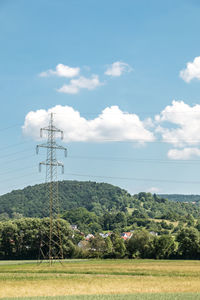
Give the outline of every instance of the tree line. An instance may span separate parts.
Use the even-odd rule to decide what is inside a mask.
[[[191,227],[181,227],[175,235],[169,234],[158,235],[154,235],[144,228],[139,228],[133,231],[132,237],[125,241],[123,240],[118,232],[113,232],[108,236],[104,238],[98,233],[87,241],[84,238],[81,232],[72,230],[67,220],[59,219],[59,226],[54,220],[53,227],[53,234],[54,240],[58,239],[57,231],[58,225],[62,240],[63,258],[131,258],[129,259],[138,258],[173,259],[177,258],[182,259],[200,259],[200,232],[197,228]],[[44,257],[48,256],[49,218],[38,219],[40,218],[22,218],[17,220],[12,220],[0,222],[0,259],[41,259],[40,252],[41,244],[43,248]],[[59,243],[55,243],[53,247],[58,247]],[[79,248],[80,242],[82,246]]]

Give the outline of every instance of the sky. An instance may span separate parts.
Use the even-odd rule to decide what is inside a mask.
[[[58,170],[58,180],[73,180],[107,182],[128,190],[132,194],[140,192],[200,194],[200,40],[199,36],[200,20],[200,2],[196,0],[170,0],[166,1],[154,0],[36,0],[32,1],[22,0],[0,0],[0,98],[1,104],[0,135],[1,139],[0,150],[0,195],[26,186],[45,182],[45,166],[39,174],[38,163],[46,159],[46,150],[41,148],[37,156],[35,150],[37,144],[44,143],[46,137],[40,138],[40,128],[48,126],[50,113],[54,112],[54,125],[65,132],[62,142],[57,136],[57,143],[67,148],[68,154],[66,159],[62,151],[57,151],[57,159],[65,164],[65,174]]]

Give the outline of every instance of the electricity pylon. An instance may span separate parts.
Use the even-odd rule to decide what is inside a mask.
[[[46,166],[46,180],[48,192],[49,206],[49,229],[48,242],[44,241],[44,240],[40,242],[40,256],[42,255],[44,259],[48,259],[51,265],[53,259],[63,259],[63,254],[62,241],[60,232],[59,215],[59,205],[58,192],[57,171],[57,167],[62,167],[62,173],[64,173],[64,165],[56,159],[56,150],[64,150],[66,157],[67,153],[67,149],[64,147],[56,143],[56,136],[59,132],[61,135],[61,139],[63,139],[63,131],[59,129],[54,126],[53,113],[51,113],[50,118],[49,125],[46,127],[40,129],[40,136],[42,139],[43,131],[47,131],[47,142],[36,146],[36,151],[38,155],[39,147],[47,149],[47,157],[45,161],[39,163],[39,170],[41,173],[41,166],[44,165]],[[48,254],[46,256],[43,249],[47,249]]]

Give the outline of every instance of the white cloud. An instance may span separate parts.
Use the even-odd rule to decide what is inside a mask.
[[[58,64],[55,71],[50,69],[51,70],[48,70],[39,74],[40,77],[48,77],[54,75],[54,76],[70,78],[74,77],[79,75],[80,71],[80,69],[79,67],[73,68],[66,65],[60,64]]]
[[[154,193],[159,193],[160,191],[160,189],[156,187],[152,187],[148,189],[147,192]]]
[[[130,66],[126,63],[117,61],[118,62],[114,62],[113,64],[109,66],[105,72],[106,75],[115,77],[119,76],[118,77],[122,75],[122,74],[126,72],[130,72],[132,70]]]
[[[194,58],[193,62],[188,62],[187,65],[186,69],[180,71],[180,76],[185,82],[189,83],[191,80],[196,78],[196,79],[200,80],[200,56]]]
[[[118,106],[113,106],[105,108],[98,117],[91,120],[88,120],[80,116],[79,112],[68,106],[62,106],[58,105],[48,110],[31,111],[26,115],[23,129],[23,133],[36,139],[39,139],[39,129],[42,127],[47,126],[50,112],[55,112],[55,125],[64,131],[64,142],[103,142],[126,141],[134,141],[139,143],[150,142],[155,140],[154,134],[152,132],[145,128],[144,122],[142,122],[136,114],[129,114],[120,110]]]
[[[156,132],[160,133],[164,142],[172,144],[176,147],[184,147],[200,145],[200,140],[199,136],[200,128],[200,105],[197,104],[193,106],[190,106],[182,101],[177,101],[173,100],[171,105],[165,107],[165,108],[160,114],[155,117],[156,123],[162,124],[162,126],[160,125],[156,128]]]
[[[182,101],[177,101],[173,100],[171,105],[166,106],[160,114],[155,117],[155,123],[159,124],[155,130],[155,132],[161,134],[162,140],[167,143],[172,144],[176,149],[170,149],[167,154],[169,159],[179,160],[183,160],[192,158],[196,156],[200,156],[200,150],[196,147],[200,145],[199,131],[200,133],[200,105],[197,104],[193,106],[190,106]]]
[[[80,89],[84,89],[93,90],[99,86],[103,84],[103,83],[100,82],[99,79],[98,75],[92,75],[91,78],[87,78],[82,76],[76,79],[71,79],[69,84],[65,84],[60,88],[56,90],[61,93],[73,94],[77,94],[80,90]]]
[[[177,160],[186,160],[190,159],[194,157],[199,157],[200,155],[200,149],[196,148],[185,148],[183,149],[170,149],[168,152],[168,156],[170,159]]]

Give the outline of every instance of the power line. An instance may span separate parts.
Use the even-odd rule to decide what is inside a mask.
[[[19,168],[21,169],[18,168],[15,170],[12,169],[11,171],[11,169],[6,171],[7,172],[4,172],[0,173],[0,177],[2,174],[3,176],[7,174],[18,172],[24,170],[30,169],[34,169],[34,167],[26,167],[24,168]]]
[[[30,186],[38,184],[42,184],[43,182],[40,181],[42,180],[35,180],[33,185],[33,183],[30,183],[30,181],[22,182],[24,183],[20,185],[24,186],[20,188],[19,185],[20,184],[10,186],[6,187],[7,190],[11,190],[7,192],[0,195],[1,196],[2,196],[15,190],[22,190],[22,189],[27,187],[28,185],[32,185]]]
[[[164,179],[160,179],[142,178],[126,177],[108,176],[97,175],[85,174],[69,173],[65,174],[70,176],[87,177],[96,178],[109,179],[113,179],[128,180],[133,181],[154,182],[171,183],[189,184],[200,184],[200,181],[184,181]]]
[[[6,179],[2,180],[0,180],[0,183],[5,182],[12,180],[18,180],[22,178],[23,177],[28,177],[32,175],[36,175],[36,172],[31,172],[33,173],[23,174],[25,175],[20,175],[20,178],[19,176]]]
[[[188,181],[184,180],[168,179],[147,178],[127,177],[110,176],[102,175],[83,174],[77,173],[67,173],[66,175],[70,176],[81,177],[93,178],[106,179],[120,180],[131,181],[150,182],[168,183],[179,184],[200,184],[200,181]],[[17,180],[25,177],[29,177],[36,174],[36,172],[31,172],[33,173],[29,173],[16,177],[8,178],[10,179],[1,180],[0,183],[2,183],[13,180]],[[31,184],[29,180],[28,184],[30,185],[34,185],[38,182],[42,184],[41,180],[35,180]],[[6,188],[12,189],[14,188],[13,184],[12,186]],[[21,184],[24,185],[26,185],[26,183]]]
[[[0,157],[0,159],[12,156],[18,154],[25,153],[26,152],[30,152],[30,151],[29,147],[28,149],[23,150],[13,153],[8,154]]]
[[[3,131],[10,129],[15,127],[22,126],[21,123],[19,123],[17,124],[11,125],[7,127],[1,128],[0,127],[0,132]]]
[[[101,160],[118,162],[124,162],[131,163],[129,162],[144,163],[155,163],[172,164],[179,164],[177,165],[186,164],[193,164],[200,163],[200,160],[184,160],[180,161],[159,159],[139,159],[135,158],[135,159],[127,157],[105,157],[79,156],[70,156],[69,154],[68,158],[74,159],[89,160]]]
[[[0,148],[0,151],[5,150],[9,148],[12,148],[18,146],[23,145],[27,143],[30,143],[30,141],[24,141],[22,142],[13,144]]]
[[[28,158],[35,157],[35,155],[27,155],[29,156],[24,156],[13,160],[5,161],[2,163],[1,162],[1,166],[4,165],[6,165],[17,161],[24,160]]]

